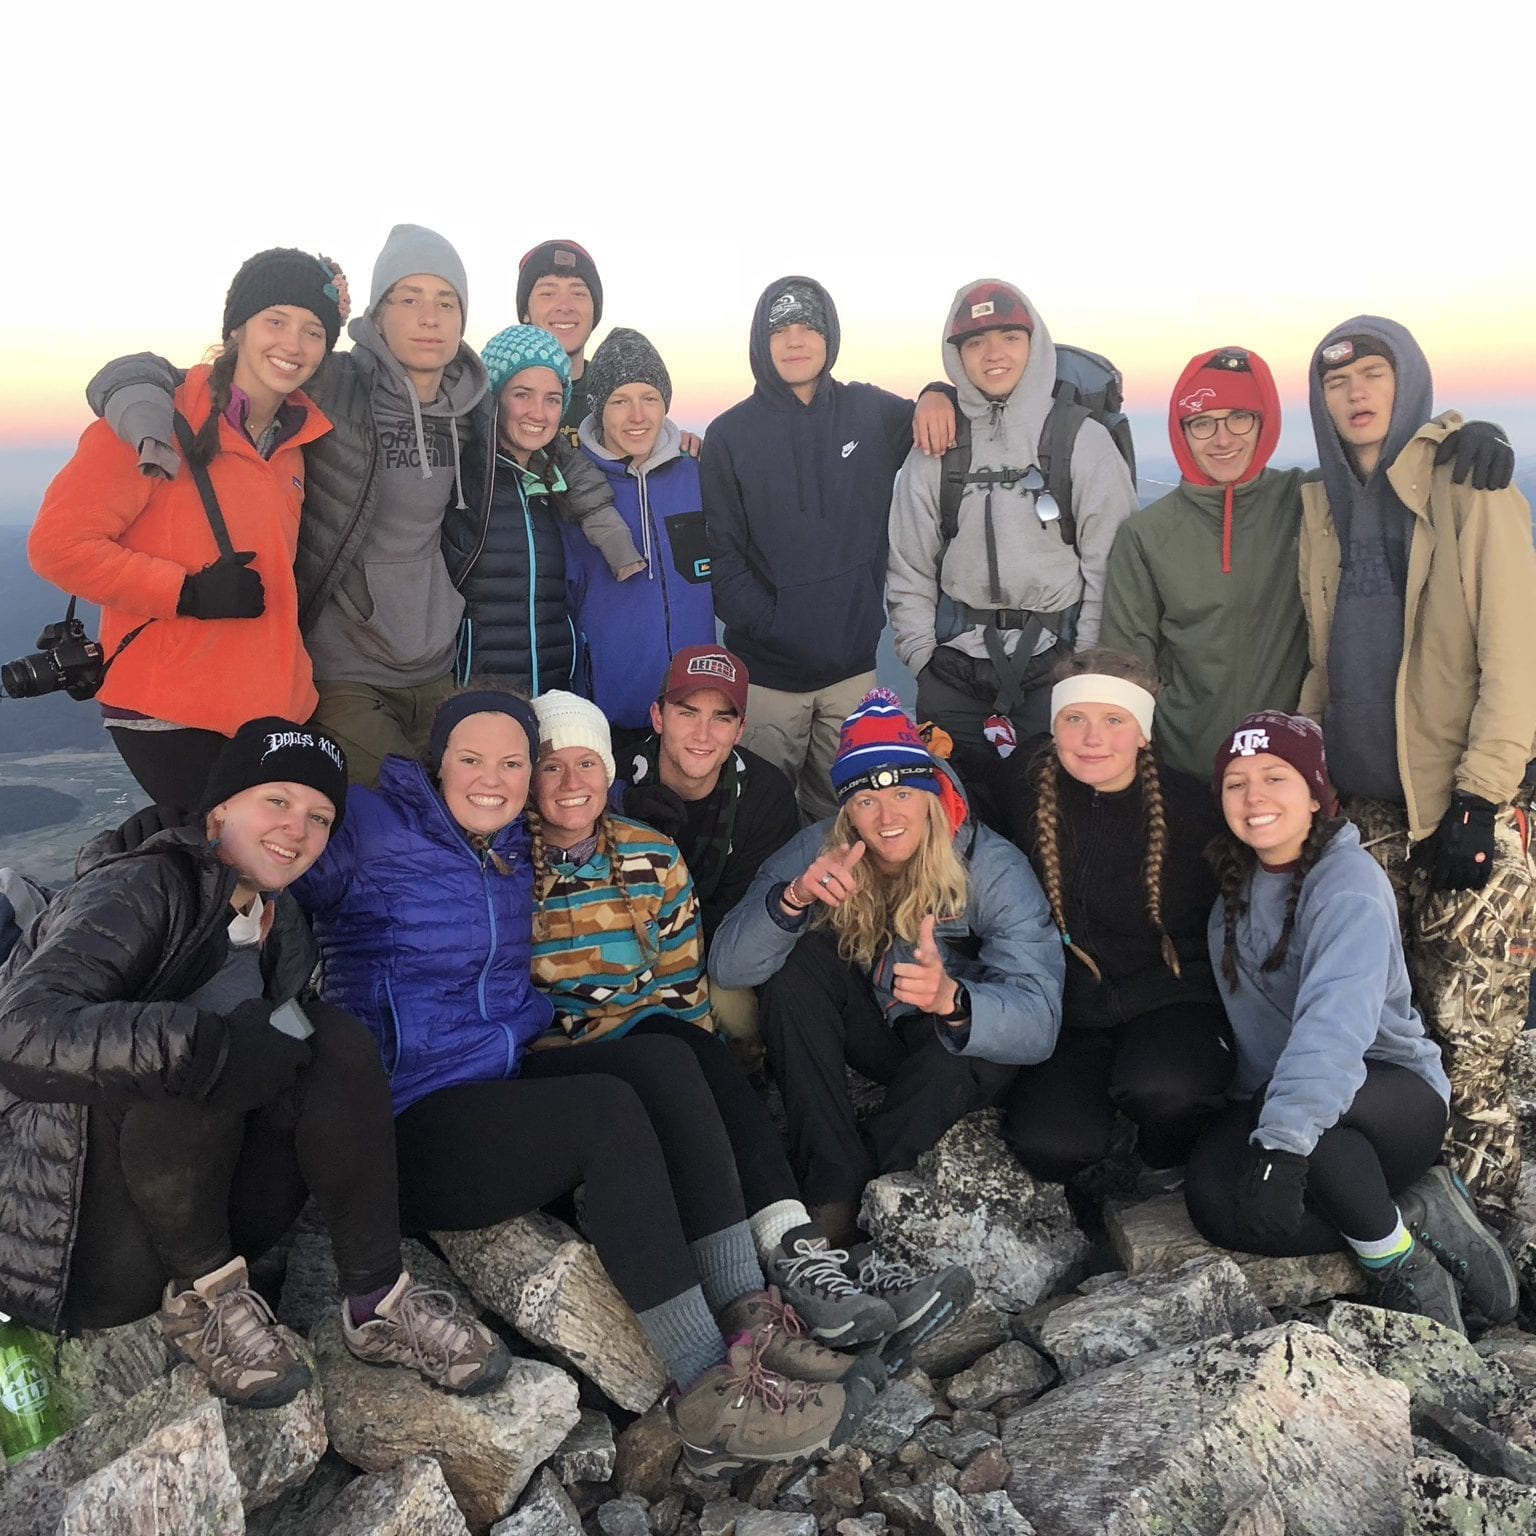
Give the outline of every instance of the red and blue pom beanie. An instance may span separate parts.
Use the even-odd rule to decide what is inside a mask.
[[[830,770],[831,784],[841,805],[857,792],[901,785],[923,789],[938,796],[940,792],[940,772],[896,695],[889,689],[877,688],[870,691],[842,724],[839,748]]]

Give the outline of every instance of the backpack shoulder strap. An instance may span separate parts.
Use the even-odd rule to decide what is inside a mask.
[[[971,421],[957,408],[955,426],[956,443],[942,457],[940,468],[939,506],[941,542],[937,570],[942,571],[944,556],[957,534],[959,511],[970,469],[971,455]]]
[[[1040,468],[1047,481],[1046,489],[1056,501],[1060,512],[1059,529],[1064,542],[1071,548],[1076,549],[1076,523],[1072,496],[1071,461],[1076,438],[1082,426],[1092,415],[1092,411],[1078,400],[1075,388],[1069,384],[1064,386],[1053,401],[1042,428],[1038,448]]]

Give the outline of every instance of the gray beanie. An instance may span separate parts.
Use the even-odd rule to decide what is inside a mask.
[[[768,334],[771,335],[794,324],[800,324],[826,338],[829,328],[825,305],[821,292],[809,283],[801,281],[791,281],[771,302],[767,316]]]
[[[459,298],[461,310],[467,314],[467,279],[461,258],[449,242],[436,232],[421,226],[401,223],[394,226],[375,262],[368,308],[370,314],[377,310],[397,282],[408,276],[426,274],[443,278],[454,288]]]
[[[669,373],[659,353],[644,335],[632,329],[619,327],[612,330],[587,363],[583,381],[587,390],[588,407],[601,437],[602,415],[609,397],[619,388],[636,382],[651,385],[661,394],[664,410],[671,408],[672,388]]]

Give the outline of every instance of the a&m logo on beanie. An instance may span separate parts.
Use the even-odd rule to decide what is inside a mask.
[[[1230,751],[1236,755],[1251,756],[1270,748],[1271,742],[1267,731],[1259,728],[1250,728],[1237,731],[1234,735]]]

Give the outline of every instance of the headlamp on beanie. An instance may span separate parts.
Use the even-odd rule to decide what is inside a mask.
[[[842,724],[839,748],[830,770],[831,784],[841,806],[859,792],[904,786],[939,794],[939,769],[896,695],[887,688],[872,689]]]
[[[1345,367],[1364,358],[1374,356],[1382,358],[1395,368],[1395,359],[1389,346],[1381,339],[1363,334],[1357,334],[1339,338],[1319,349],[1316,360],[1316,370],[1320,378],[1332,370]]]

